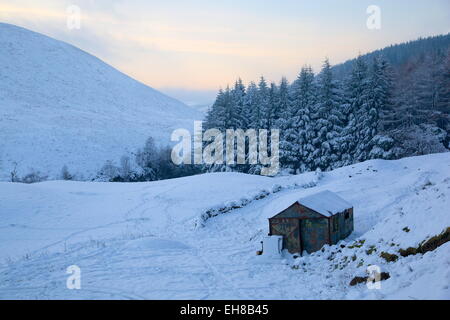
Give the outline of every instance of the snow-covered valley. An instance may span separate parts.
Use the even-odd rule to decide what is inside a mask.
[[[450,242],[430,252],[398,258],[394,263],[379,257],[382,252],[398,255],[398,250],[418,246],[422,241],[439,234],[450,225],[450,152],[393,161],[373,160],[325,173],[313,173],[273,178],[232,173],[208,174],[150,183],[99,183],[56,181],[33,184],[0,183],[0,299],[7,299],[320,299],[450,299]],[[260,241],[268,232],[268,218],[276,214],[281,204],[324,190],[332,190],[355,206],[355,231],[349,238],[335,246],[295,259],[290,255],[272,259],[254,254],[260,247]],[[368,265],[376,265],[391,275],[378,290],[369,290],[365,284],[348,286],[354,276],[364,276]],[[75,264],[81,268],[81,290],[68,290],[66,268]],[[207,212],[216,212],[215,216],[208,218]]]
[[[60,178],[61,169],[65,164],[78,180],[91,179],[107,160],[118,161],[120,157],[137,151],[151,135],[160,145],[169,144],[172,131],[179,128],[192,129],[193,121],[203,119],[202,113],[131,78],[91,55],[71,45],[14,25],[0,23],[0,120],[0,180],[9,181],[11,172],[16,168],[21,177],[32,171],[38,171],[51,179]]]

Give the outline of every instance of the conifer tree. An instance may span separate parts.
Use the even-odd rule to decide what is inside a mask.
[[[237,79],[239,80],[235,82],[235,87],[231,90],[231,103],[230,107],[231,111],[230,123],[231,127],[228,129],[245,128],[248,124],[248,120],[244,116],[244,110],[245,96],[246,92],[245,91],[245,87],[243,84],[241,79]]]
[[[259,97],[258,88],[254,82],[252,82],[248,85],[244,103],[245,107],[245,113],[249,120],[248,123],[248,128],[256,129],[259,127],[260,119],[260,112]]]
[[[270,90],[264,77],[261,77],[260,81],[258,85],[258,108],[255,110],[259,112],[255,116],[255,124],[257,124],[257,129],[268,129],[270,120],[269,118],[270,114]]]
[[[365,149],[370,150],[365,159],[378,158],[390,159],[393,155],[392,151],[393,141],[390,137],[383,136],[379,133],[382,128],[381,121],[381,116],[391,109],[391,94],[392,84],[389,64],[380,56],[374,58],[369,80],[369,92],[368,113],[364,120],[365,135],[362,143],[365,144]]]
[[[308,169],[311,161],[314,150],[312,143],[313,134],[311,123],[311,115],[314,102],[315,87],[314,86],[314,75],[310,67],[303,67],[297,79],[291,87],[290,104],[286,111],[283,114],[283,120],[280,124],[281,134],[281,152],[280,157],[285,166],[296,171],[304,171]]]
[[[339,139],[342,129],[343,115],[341,109],[341,93],[339,90],[338,84],[334,79],[329,61],[326,59],[323,65],[321,72],[318,76],[317,87],[317,102],[315,110],[315,148],[319,148],[320,153],[315,159],[315,165],[321,169],[326,170],[331,168],[337,163],[340,158],[340,143]]]
[[[367,132],[365,127],[370,109],[369,102],[369,90],[368,69],[367,65],[360,55],[355,62],[349,78],[347,79],[346,88],[346,103],[344,106],[344,110],[347,122],[343,134],[343,140],[345,143],[345,153],[343,156],[344,164],[350,164],[356,161],[364,161],[367,157],[367,150],[365,146]]]

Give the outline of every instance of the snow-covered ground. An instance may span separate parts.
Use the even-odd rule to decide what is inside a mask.
[[[272,178],[231,173],[209,174],[158,182],[129,184],[68,182],[56,181],[31,185],[0,183],[0,298],[7,299],[37,298],[80,299],[394,299],[450,299],[450,243],[446,243],[434,251],[404,258],[389,263],[380,257],[381,252],[398,253],[399,248],[407,248],[441,232],[450,225],[450,153],[445,153],[392,161],[373,160],[322,174],[308,173],[303,175]],[[317,253],[294,259],[290,254],[278,259],[255,255],[261,240],[268,232],[268,218],[275,214],[281,204],[325,190],[333,191],[355,206],[355,231],[346,241]],[[381,290],[369,290],[364,283],[350,288],[349,283],[354,276],[364,276],[368,265],[377,265],[392,278],[382,282]],[[66,268],[74,264],[81,268],[81,290],[66,289]],[[360,247],[351,245],[363,238],[365,243]]]
[[[202,113],[143,84],[127,76],[93,56],[71,45],[13,25],[0,23],[0,180],[6,180],[13,169],[16,161],[18,173],[22,176],[34,169],[58,179],[62,167],[66,164],[72,173],[82,174],[84,179],[88,179],[97,173],[106,160],[118,161],[122,155],[134,152],[143,145],[148,137],[153,136],[157,142],[164,145],[169,143],[172,130],[179,128],[192,129],[194,120],[200,120],[204,117]]]

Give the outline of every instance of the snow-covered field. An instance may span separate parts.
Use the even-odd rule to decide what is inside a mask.
[[[128,184],[68,182],[56,181],[31,185],[0,183],[0,298],[8,299],[226,299],[450,299],[450,243],[446,243],[434,251],[404,258],[389,263],[380,257],[381,252],[397,253],[398,249],[417,245],[422,241],[441,232],[450,225],[450,152],[393,161],[374,160],[322,174],[309,173],[296,176],[272,178],[231,173],[211,174],[157,182]],[[260,247],[260,241],[268,232],[268,218],[276,214],[279,205],[324,190],[331,190],[353,204],[355,209],[355,232],[344,242],[316,253],[295,259],[289,255],[272,259],[254,254]],[[364,283],[350,288],[349,283],[354,276],[364,276],[368,265],[378,265],[384,273],[389,271],[391,278],[382,282],[381,290],[369,290]],[[66,289],[66,268],[74,264],[81,268],[81,290]],[[351,245],[362,239],[366,240],[360,248]],[[217,216],[205,219],[207,210]],[[233,206],[242,208],[225,210]]]
[[[53,178],[58,178],[62,167],[66,164],[72,173],[78,174],[78,178],[88,179],[95,175],[106,160],[118,161],[122,155],[134,152],[143,145],[148,137],[153,136],[157,142],[164,145],[170,143],[170,135],[174,129],[181,128],[192,129],[194,120],[201,120],[204,115],[200,112],[145,85],[127,76],[93,56],[71,45],[13,25],[0,23],[0,180],[7,181],[16,161],[18,173],[22,176],[34,169]]]

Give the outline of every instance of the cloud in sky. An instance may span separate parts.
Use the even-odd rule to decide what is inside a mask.
[[[230,0],[226,1],[184,0],[155,1],[141,0],[43,0],[39,1],[21,0],[0,0],[0,21],[19,25],[73,44],[95,55],[130,75],[156,88],[178,88],[201,91],[215,90],[233,82],[238,76],[248,82],[264,75],[270,80],[278,81],[283,75],[293,80],[302,64],[310,64],[317,70],[326,55],[336,64],[360,54],[388,45],[425,36],[450,32],[450,4],[448,0],[381,0],[334,0],[310,1],[286,0],[282,1]],[[366,8],[373,4],[380,6],[382,15],[382,28],[378,31],[368,30],[366,26],[367,15]],[[67,10],[68,5],[78,5],[82,13],[82,26],[80,30],[70,30],[66,28]]]

